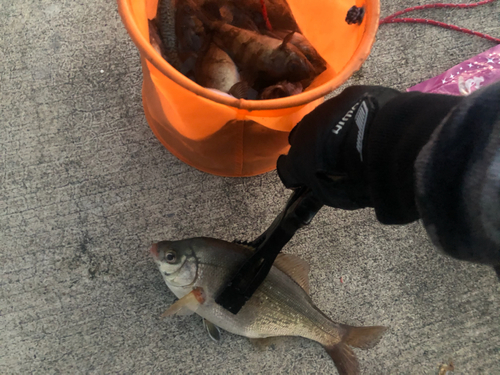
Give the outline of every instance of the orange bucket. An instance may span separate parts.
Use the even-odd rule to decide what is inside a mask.
[[[298,25],[304,35],[327,62],[329,66],[303,93],[285,98],[266,100],[244,100],[223,95],[202,87],[180,73],[160,56],[149,42],[148,19],[153,19],[156,15],[158,0],[117,0],[122,21],[140,53],[143,73],[143,104],[146,118],[155,135],[172,154],[193,167],[212,174],[224,176],[250,176],[260,174],[274,169],[279,155],[288,152],[288,133],[303,117],[323,101],[325,96],[345,82],[362,64],[368,56],[374,41],[379,19],[379,0],[287,0]],[[354,5],[365,7],[365,15],[362,24],[348,25],[345,21],[347,11]]]

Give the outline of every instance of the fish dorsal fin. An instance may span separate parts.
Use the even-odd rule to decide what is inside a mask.
[[[199,306],[205,302],[205,295],[203,290],[201,287],[197,287],[187,294],[178,300],[167,309],[160,317],[162,319],[168,316],[177,315],[189,315],[195,312]]]
[[[253,252],[257,249],[255,247],[251,245],[251,243],[247,241],[235,240],[232,243],[236,244],[241,247],[251,251]],[[234,86],[237,85],[236,83]]]
[[[290,254],[286,254],[280,253],[275,260],[274,265],[275,266],[294,280],[298,284],[302,287],[307,294],[309,294],[309,280],[308,275],[310,268],[307,262],[295,255]]]
[[[284,37],[283,41],[279,48],[283,49],[284,48],[285,48],[290,41],[291,41],[295,33],[296,32],[292,31]]]

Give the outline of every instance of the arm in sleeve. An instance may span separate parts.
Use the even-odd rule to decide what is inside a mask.
[[[500,81],[473,93],[456,106],[434,131],[430,139],[420,152],[415,162],[416,194],[416,203],[424,225],[434,245],[455,258],[494,266],[500,277],[500,264]]]

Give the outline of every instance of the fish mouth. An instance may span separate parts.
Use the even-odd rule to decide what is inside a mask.
[[[183,287],[194,284],[198,277],[198,260],[192,249],[182,249],[182,241],[159,241],[161,242],[151,244],[150,251],[152,257],[168,285],[179,287]],[[165,259],[165,252],[171,250],[177,253],[177,259],[174,264]]]

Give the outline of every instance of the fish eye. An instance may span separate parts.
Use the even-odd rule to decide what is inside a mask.
[[[172,251],[165,254],[165,259],[167,263],[175,263],[176,259],[176,255],[175,252]]]
[[[288,68],[291,69],[289,70],[294,72],[301,71],[303,66],[300,62],[291,60],[293,61],[289,61]]]

